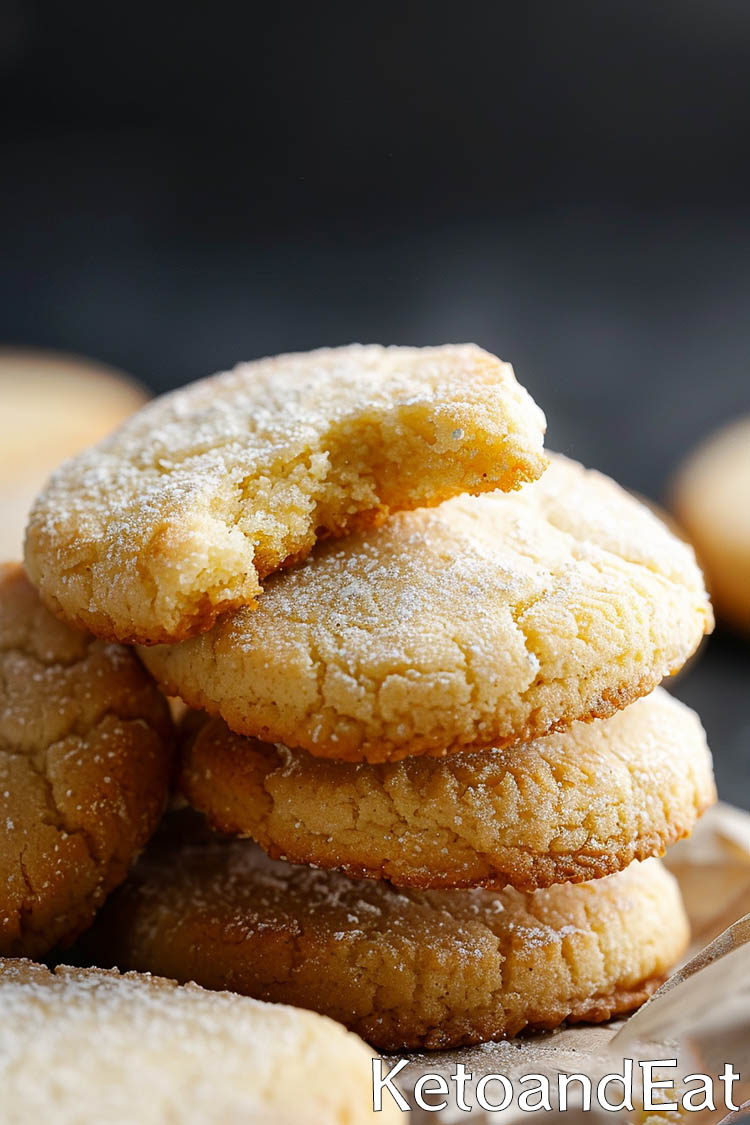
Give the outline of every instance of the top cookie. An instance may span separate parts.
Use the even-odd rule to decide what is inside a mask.
[[[544,472],[544,415],[515,380],[512,368],[473,344],[420,349],[356,346],[265,359],[191,385],[149,404],[104,442],[64,464],[48,483],[33,507],[26,535],[26,566],[48,605],[66,619],[102,637],[146,644],[175,641],[207,631],[220,613],[254,603],[263,577],[306,556],[317,539],[378,522],[391,511],[431,506],[459,493],[514,489]]]
[[[672,535],[650,511],[607,478],[554,454],[543,478],[512,496],[459,497],[433,510],[399,514],[382,527],[321,548],[299,568],[269,580],[256,612],[239,611],[219,621],[210,633],[179,645],[143,650],[142,657],[163,686],[193,706],[220,715],[235,732],[306,749],[317,756],[376,762],[530,739],[576,720],[607,716],[648,691],[686,660],[712,623],[711,610],[691,548]]]

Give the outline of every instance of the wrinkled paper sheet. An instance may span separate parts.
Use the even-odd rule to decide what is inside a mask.
[[[722,1099],[723,1085],[715,1081],[717,1109],[646,1114],[636,1106],[635,1114],[606,1112],[593,1104],[589,1113],[573,1108],[573,1086],[568,1111],[563,1115],[554,1111],[558,1074],[586,1073],[595,1085],[600,1077],[622,1068],[624,1057],[636,1060],[678,1059],[678,1066],[663,1076],[676,1078],[692,1073],[721,1074],[727,1061],[742,1075],[732,1094],[736,1105],[749,1104],[735,1119],[750,1117],[750,814],[721,802],[705,815],[691,838],[672,847],[664,861],[679,880],[692,927],[692,943],[686,960],[649,1001],[631,1018],[594,1026],[573,1026],[550,1033],[522,1036],[514,1040],[458,1050],[407,1055],[410,1064],[397,1081],[412,1105],[414,1082],[425,1073],[443,1075],[453,1093],[446,1108],[435,1113],[416,1109],[409,1119],[412,1125],[500,1122],[504,1125],[539,1118],[593,1123],[620,1121],[713,1125],[729,1117]],[[460,1061],[473,1076],[467,1087],[466,1103],[475,1106],[471,1091],[485,1074],[502,1073],[517,1087],[518,1079],[533,1072],[550,1078],[553,1111],[520,1112],[514,1099],[508,1109],[494,1114],[475,1108],[468,1112],[457,1108],[451,1075]],[[397,1059],[390,1055],[384,1061],[391,1066]]]

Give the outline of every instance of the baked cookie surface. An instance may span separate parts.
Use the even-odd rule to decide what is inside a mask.
[[[88,924],[110,890],[124,879],[129,867],[154,830],[164,808],[173,761],[173,729],[166,702],[132,651],[75,631],[56,619],[42,604],[20,565],[0,564],[0,825],[0,954],[42,956],[59,941],[71,939]]]
[[[184,741],[180,788],[193,806],[205,814],[213,827],[227,834],[253,837],[272,857],[344,871],[353,877],[386,878],[396,885],[427,888],[513,885],[527,891],[559,882],[591,880],[623,869],[634,860],[662,854],[675,841],[689,834],[701,813],[715,800],[711,758],[698,716],[660,688],[607,720],[573,724],[568,730],[504,749],[457,753],[441,759],[419,757],[378,765],[333,761],[233,734],[219,718],[210,719]]]
[[[342,1027],[313,1013],[203,989],[147,975],[58,967],[55,972],[26,960],[0,960],[0,1077],[3,1125],[27,1125],[32,1121],[53,1121],[58,1125],[105,1122],[109,1125],[162,1125],[166,1122],[199,1125],[251,1122],[255,1125],[360,1125],[365,1122],[402,1120],[392,1099],[384,1099],[384,1112],[374,1115],[371,1106],[371,1051]]]
[[[690,455],[679,472],[673,486],[673,502],[676,515],[695,547],[701,562],[705,567],[718,615],[746,633],[750,633],[750,416],[722,428]]]
[[[541,475],[547,463],[542,448],[544,416],[514,378],[512,368],[473,344],[420,349],[355,346],[265,359],[195,383],[152,402],[101,444],[66,463],[49,481],[32,510],[26,536],[26,564],[45,601],[64,618],[103,637],[148,644],[178,640],[207,630],[220,613],[254,603],[263,577],[308,554],[316,539],[376,523],[393,510],[430,506],[458,493],[514,488]]]
[[[576,885],[561,885],[527,895],[515,890],[398,891],[385,882],[355,881],[341,874],[271,861],[252,841],[185,837],[170,827],[148,849],[126,883],[111,899],[84,940],[87,952],[97,960],[196,981],[207,988],[226,988],[259,998],[298,1005],[337,1018],[379,1049],[456,1047],[516,1034],[526,1027],[553,1028],[566,1019],[599,1021],[639,1005],[660,981],[687,944],[688,928],[676,883],[657,860],[647,860],[608,878]]]
[[[574,720],[605,717],[650,691],[687,659],[714,620],[691,548],[672,535],[652,513],[604,476],[554,454],[543,478],[512,496],[457,497],[435,509],[399,514],[383,526],[319,548],[303,565],[269,580],[256,610],[227,615],[207,634],[178,645],[143,650],[143,659],[169,693],[180,695],[189,705],[222,716],[231,729],[328,757],[375,762],[528,740]]]

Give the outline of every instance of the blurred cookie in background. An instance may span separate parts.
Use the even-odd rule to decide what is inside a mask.
[[[50,474],[63,460],[103,437],[143,404],[149,396],[145,389],[120,371],[86,358],[61,352],[15,347],[0,347],[0,401],[2,405],[2,441],[0,445],[0,557],[20,558],[27,515],[34,497]]]
[[[746,633],[750,633],[750,415],[724,427],[710,437],[688,456],[678,472],[672,488],[673,509],[680,523],[691,540],[705,572],[718,617]]]

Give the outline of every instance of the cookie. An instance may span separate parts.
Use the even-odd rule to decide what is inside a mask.
[[[396,890],[385,882],[352,880],[345,875],[271,860],[252,841],[186,837],[174,826],[158,837],[84,939],[87,951],[101,964],[152,971],[203,985],[310,1008],[341,1021],[379,1049],[450,1048],[515,1035],[526,1027],[553,1028],[566,1019],[599,1021],[637,1006],[648,996],[686,946],[688,929],[676,882],[655,859],[595,882],[559,885],[527,895],[516,890]]]
[[[355,346],[261,360],[188,386],[148,405],[108,440],[64,465],[52,478],[32,509],[26,540],[26,563],[46,602],[62,616],[102,637],[149,644],[178,640],[206,631],[220,613],[253,603],[261,592],[260,579],[308,554],[317,539],[376,523],[393,510],[430,506],[458,493],[515,488],[543,473],[544,416],[515,380],[511,367],[473,345],[418,349]]]
[[[70,629],[43,607],[20,565],[0,565],[0,825],[0,955],[44,956],[57,942],[70,940],[88,925],[109,891],[124,879],[131,864],[152,833],[165,806],[172,765],[173,732],[167,704],[133,652]]]
[[[0,401],[2,405],[2,441],[0,445],[0,557],[20,557],[26,520],[34,498],[48,476],[62,460],[103,437],[147,400],[145,391],[118,371],[84,358],[51,351],[0,347]]]
[[[675,841],[689,834],[699,816],[715,799],[711,759],[698,716],[659,688],[607,720],[573,724],[568,730],[507,748],[459,753],[441,759],[409,758],[386,764],[336,762],[233,734],[220,719],[211,719],[185,740],[181,778],[182,793],[221,832],[252,837],[273,857],[325,868],[337,867],[353,877],[384,878],[399,886],[428,888],[512,885],[528,891],[560,882],[589,880],[621,870],[634,860],[662,854]]]
[[[392,1098],[385,1099],[382,1114],[372,1112],[371,1051],[344,1028],[314,1013],[217,992],[146,975],[60,967],[54,972],[28,960],[0,960],[0,1077],[3,1125],[26,1125],[33,1121],[52,1121],[59,1125],[105,1122],[109,1125],[164,1125],[165,1121],[188,1125],[224,1125],[245,1122],[255,1125],[354,1125],[379,1121],[391,1125],[403,1118]]]
[[[678,519],[690,538],[706,571],[713,599],[719,615],[745,633],[750,633],[750,416],[727,426],[711,437],[686,460],[673,485],[673,506]]]
[[[555,455],[541,480],[512,496],[458,497],[433,510],[400,514],[383,526],[319,548],[303,565],[268,581],[257,609],[227,615],[204,637],[143,652],[144,661],[165,688],[194,707],[222,716],[231,729],[326,757],[376,762],[528,740],[576,720],[608,716],[647,692],[683,664],[712,624],[711,610],[691,548],[672,535],[653,514],[607,478]]]

